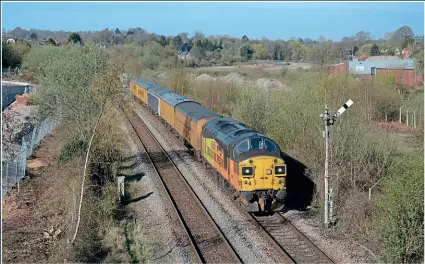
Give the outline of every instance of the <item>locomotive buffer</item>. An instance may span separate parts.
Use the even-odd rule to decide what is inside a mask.
[[[325,113],[320,114],[320,118],[324,120],[325,127],[324,129],[323,136],[325,139],[325,166],[324,181],[325,185],[324,218],[324,223],[327,228],[329,225],[329,216],[332,217],[332,203],[330,202],[331,198],[331,193],[329,190],[329,177],[328,173],[329,153],[329,135],[330,127],[335,123],[337,118],[343,114],[354,102],[350,99],[334,114],[329,114],[329,109],[325,105]]]

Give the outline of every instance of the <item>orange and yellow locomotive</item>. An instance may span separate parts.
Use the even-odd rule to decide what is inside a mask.
[[[130,82],[130,90],[134,96],[142,102],[151,112],[159,117],[166,127],[174,131],[185,144],[192,149],[197,159],[207,164],[229,183],[247,205],[251,203],[257,203],[260,211],[269,211],[281,207],[287,195],[286,190],[286,165],[279,147],[275,142],[259,132],[249,128],[242,124],[213,112],[198,103],[158,85],[139,79],[135,79]]]

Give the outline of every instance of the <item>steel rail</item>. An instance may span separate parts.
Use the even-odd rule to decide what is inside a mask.
[[[173,205],[174,209],[178,215],[180,223],[184,226],[185,231],[189,238],[191,243],[197,254],[198,261],[203,263],[207,262],[201,248],[199,248],[198,244],[185,220],[183,215],[179,209],[175,200],[172,196],[171,192],[161,175],[160,170],[153,160],[151,154],[147,149],[145,142],[149,140],[155,143],[158,148],[162,151],[162,153],[166,158],[168,163],[171,164],[174,170],[184,184],[191,195],[195,197],[195,202],[208,219],[210,225],[214,228],[228,250],[230,255],[234,262],[242,262],[240,258],[230,243],[211,216],[194,191],[162,146],[150,130],[146,125],[143,120],[142,121],[132,109],[130,115],[124,108],[123,111],[132,126],[145,149],[150,161],[153,165],[162,185],[166,191],[169,198]],[[138,128],[145,130],[144,136],[148,135],[149,139],[144,138],[139,130],[133,122],[138,122]]]

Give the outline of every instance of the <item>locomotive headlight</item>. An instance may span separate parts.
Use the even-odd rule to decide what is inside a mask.
[[[275,175],[280,176],[285,176],[286,174],[286,165],[278,165],[280,166],[275,166],[274,169]]]
[[[272,174],[272,170],[271,169],[267,169],[266,172],[267,175],[271,175]]]
[[[246,176],[251,177],[253,176],[253,167],[244,167],[246,166],[242,167],[242,176]]]

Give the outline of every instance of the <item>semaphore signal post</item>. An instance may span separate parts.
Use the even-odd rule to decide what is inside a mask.
[[[324,214],[324,221],[325,227],[329,227],[329,218],[333,216],[329,215],[332,213],[332,203],[330,202],[332,198],[329,186],[329,176],[328,172],[329,158],[329,135],[330,127],[335,123],[337,118],[343,114],[354,102],[350,99],[334,114],[329,114],[329,109],[325,105],[325,113],[320,114],[320,118],[324,120],[325,127],[323,132],[323,136],[325,139],[325,162],[324,183],[325,187]]]

